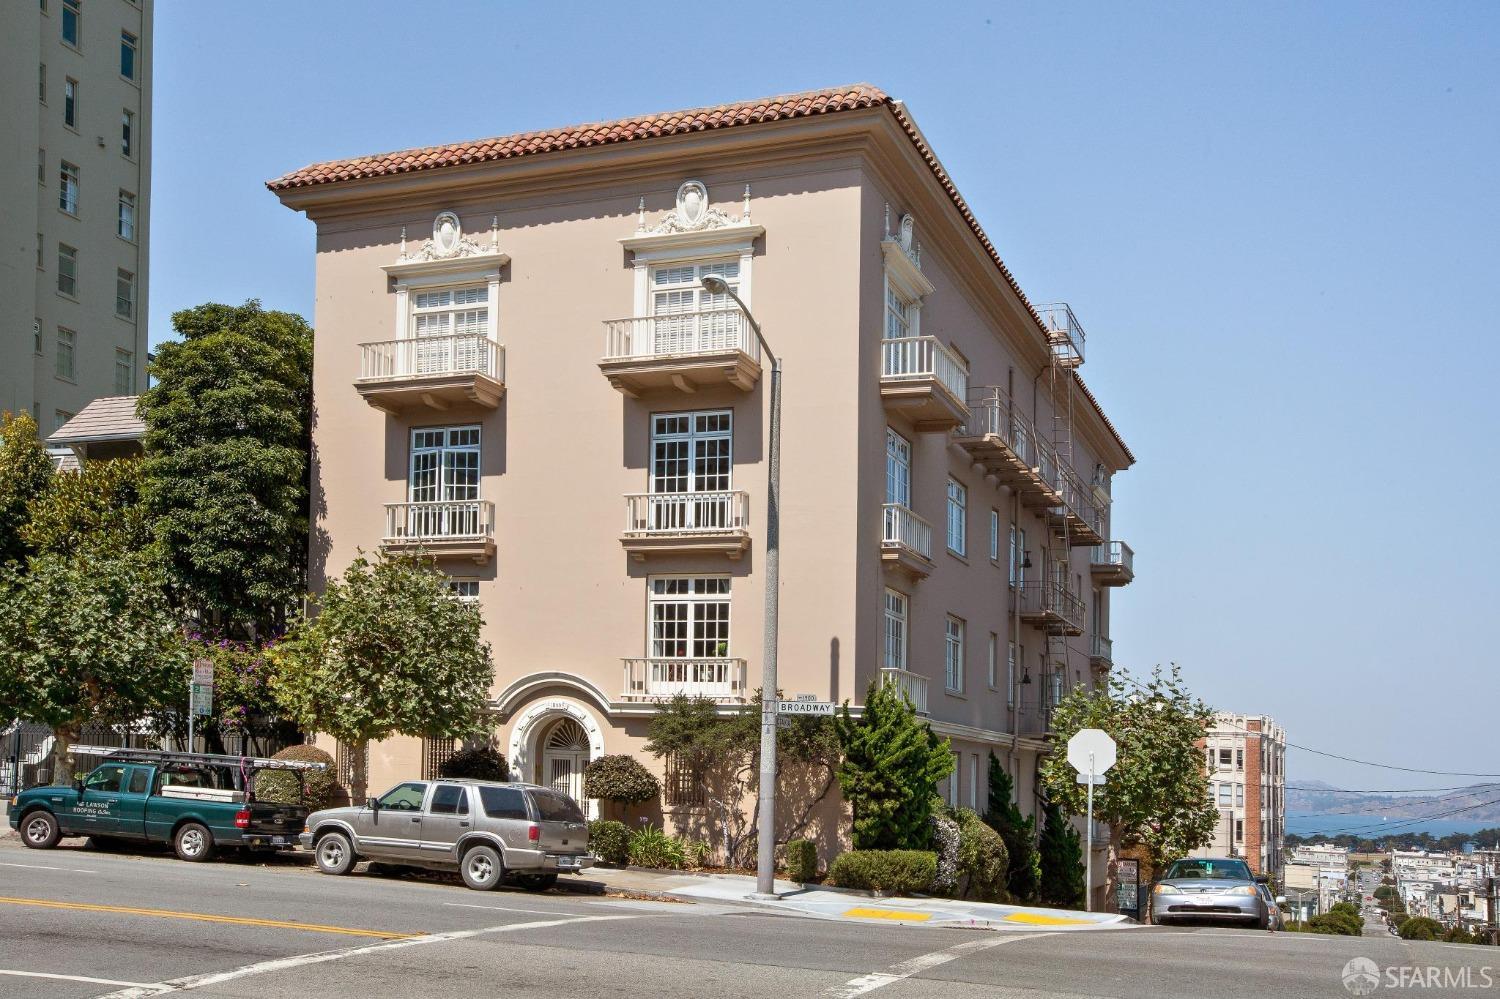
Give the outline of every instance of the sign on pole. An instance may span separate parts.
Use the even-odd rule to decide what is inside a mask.
[[[1087,819],[1085,855],[1086,875],[1085,909],[1092,912],[1092,855],[1094,824],[1093,813],[1094,787],[1104,784],[1101,776],[1115,765],[1117,758],[1117,748],[1113,739],[1104,731],[1097,729],[1080,729],[1068,742],[1067,759],[1079,774],[1079,782],[1087,785]]]
[[[1136,912],[1139,906],[1139,861],[1132,859],[1119,859],[1116,865],[1117,891],[1118,909],[1122,912]],[[1138,919],[1140,914],[1136,913]]]
[[[835,707],[832,702],[822,702],[798,699],[793,701],[781,700],[777,702],[777,715],[806,716],[833,716]]]
[[[214,665],[211,659],[196,659],[193,664],[193,677],[191,683],[195,685],[214,685]]]

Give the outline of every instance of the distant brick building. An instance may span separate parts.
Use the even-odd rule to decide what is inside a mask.
[[[1212,842],[1192,854],[1196,856],[1231,856],[1245,858],[1255,872],[1278,876],[1283,866],[1282,850],[1285,832],[1285,732],[1268,716],[1249,716],[1220,712],[1199,745],[1205,754],[1211,800],[1219,813]]]

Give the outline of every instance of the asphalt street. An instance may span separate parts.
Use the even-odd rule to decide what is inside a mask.
[[[1488,948],[1406,943],[1392,937],[1341,938],[1225,929],[1135,928],[1068,933],[957,930],[783,915],[748,906],[645,901],[577,893],[473,892],[447,879],[320,875],[303,861],[183,863],[165,854],[98,853],[73,840],[54,851],[27,851],[10,836],[0,840],[0,996],[71,997],[189,992],[205,996],[421,997],[484,994],[527,997],[650,996],[996,997],[1022,999],[1081,996],[1125,999],[1348,996],[1341,977],[1350,958],[1366,957],[1380,966],[1443,967],[1480,985],[1486,964],[1500,981],[1500,954]],[[1422,995],[1484,993],[1427,987]]]

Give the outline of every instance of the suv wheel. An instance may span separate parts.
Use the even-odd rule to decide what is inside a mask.
[[[347,836],[340,832],[331,832],[319,838],[315,850],[316,863],[322,873],[333,875],[345,875],[351,871],[358,859]]]
[[[522,874],[517,876],[517,883],[525,890],[535,892],[545,891],[555,886],[558,881],[558,873],[544,873],[542,874]]]
[[[202,862],[212,858],[214,847],[212,835],[207,827],[195,822],[188,822],[181,826],[174,835],[173,844],[176,855],[182,860],[192,862]]]
[[[465,885],[471,889],[484,891],[496,889],[503,881],[505,873],[503,861],[498,851],[491,846],[480,844],[472,847],[464,854],[460,866],[461,875]]]
[[[56,818],[49,812],[40,809],[22,819],[22,835],[24,846],[34,849],[46,849],[54,847],[60,838],[60,829]]]

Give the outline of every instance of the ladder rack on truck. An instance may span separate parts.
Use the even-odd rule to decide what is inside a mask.
[[[194,763],[202,765],[223,766],[257,770],[318,771],[327,769],[327,764],[313,761],[277,760],[269,758],[247,757],[224,754],[193,753],[82,745],[73,745],[70,750],[75,754],[107,757],[126,762],[157,763]]]

